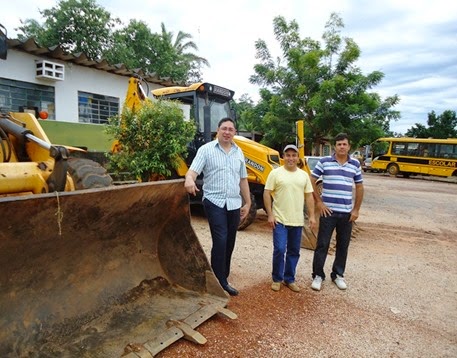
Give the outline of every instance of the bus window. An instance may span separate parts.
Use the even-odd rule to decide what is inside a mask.
[[[407,153],[405,153],[409,156],[419,156],[419,144],[417,143],[408,143],[407,149]]]
[[[393,143],[392,148],[392,155],[405,155],[406,153],[406,144],[404,143]]]
[[[440,156],[443,158],[457,158],[456,151],[456,145],[450,144],[441,144],[440,147]]]
[[[418,156],[423,157],[428,157],[429,155],[428,144],[426,143],[420,143],[418,149]]]
[[[429,144],[429,149],[428,156],[434,158],[438,157],[438,145],[436,144]]]

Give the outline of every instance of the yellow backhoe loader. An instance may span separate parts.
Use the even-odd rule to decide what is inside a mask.
[[[119,186],[115,186],[104,168],[91,160],[72,157],[72,153],[79,149],[52,144],[34,114],[14,112],[0,115],[0,211],[1,215],[0,250],[0,357],[151,357],[182,337],[203,344],[207,340],[194,329],[217,313],[233,319],[237,316],[226,308],[229,299],[216,279],[190,222],[189,201],[181,179]],[[7,36],[0,36],[0,49],[6,48],[2,42]]]

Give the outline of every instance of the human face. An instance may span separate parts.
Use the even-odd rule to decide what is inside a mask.
[[[228,121],[221,123],[219,128],[217,130],[217,136],[219,141],[224,144],[225,143],[231,143],[233,138],[236,133],[236,130],[234,125],[231,121]]]
[[[290,149],[286,151],[283,156],[284,162],[284,166],[286,170],[292,170],[290,171],[296,170],[298,162],[299,157],[297,152],[291,149]]]
[[[337,141],[335,144],[335,150],[336,156],[341,157],[347,157],[350,150],[350,146],[348,140],[346,139],[342,139],[344,140]]]

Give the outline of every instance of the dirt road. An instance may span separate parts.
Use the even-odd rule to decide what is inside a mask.
[[[312,251],[302,249],[298,270],[297,282],[303,290],[296,294],[283,286],[280,292],[270,290],[272,242],[265,214],[259,209],[257,222],[239,234],[232,267],[231,283],[240,290],[240,295],[231,299],[228,308],[237,313],[239,319],[231,321],[223,317],[214,317],[196,329],[209,340],[203,347],[181,339],[162,352],[157,357],[403,357],[457,357],[457,184],[417,179],[392,178],[383,174],[365,174],[365,198],[358,224],[360,232],[351,244],[345,276],[349,286],[346,291],[341,291],[328,280],[324,282],[322,291],[316,292],[310,289]],[[208,256],[211,243],[205,218],[194,214],[191,222]],[[326,273],[330,272],[333,256],[329,256],[326,265]]]

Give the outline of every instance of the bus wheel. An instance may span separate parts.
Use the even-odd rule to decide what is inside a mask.
[[[399,169],[398,165],[394,164],[389,164],[389,166],[387,168],[388,173],[393,176],[394,176],[398,175],[399,171]]]

